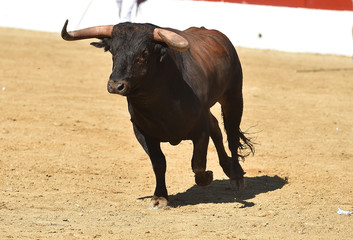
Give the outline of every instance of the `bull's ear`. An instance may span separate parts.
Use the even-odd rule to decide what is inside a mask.
[[[160,58],[160,62],[162,62],[167,53],[167,50],[168,48],[166,44],[163,44],[166,46],[162,46],[161,44],[156,44],[155,47],[155,51],[159,54]]]
[[[98,48],[104,48],[104,50],[105,52],[110,50],[111,39],[109,38],[104,38],[99,42],[93,42],[89,44],[91,45]]]

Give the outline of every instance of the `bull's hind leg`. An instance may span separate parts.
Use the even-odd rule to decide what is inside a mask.
[[[236,185],[239,190],[242,190],[245,186],[244,177],[243,177],[245,173],[242,168],[239,162],[239,157],[238,150],[241,146],[240,139],[241,135],[240,126],[243,110],[243,100],[241,94],[237,95],[233,93],[234,94],[229,94],[224,98],[222,99],[221,103],[224,122],[224,125],[227,135],[228,144],[232,157],[229,174],[227,174],[227,167],[225,172],[231,180],[231,183]]]
[[[210,135],[214,144],[216,148],[219,159],[219,163],[227,176],[230,177],[230,172],[232,160],[227,154],[224,147],[223,141],[223,137],[221,131],[219,127],[218,121],[210,112],[209,116],[210,116],[209,120],[210,124]]]
[[[155,172],[156,183],[156,187],[152,198],[149,207],[151,209],[158,209],[166,207],[168,203],[168,193],[166,187],[165,179],[166,165],[166,160],[164,155],[162,151],[161,152],[160,142],[155,141],[146,136],[145,137],[134,124],[134,131],[137,139],[144,149],[149,156],[152,163],[154,174]]]

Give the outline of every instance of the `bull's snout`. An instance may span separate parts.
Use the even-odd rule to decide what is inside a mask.
[[[108,82],[107,87],[108,92],[114,94],[119,94],[125,96],[128,94],[129,89],[129,85],[127,81],[125,80],[121,80],[115,81],[110,79]]]

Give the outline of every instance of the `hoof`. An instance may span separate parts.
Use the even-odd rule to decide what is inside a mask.
[[[234,191],[240,192],[244,190],[245,188],[245,181],[244,177],[245,173],[242,168],[238,161],[233,161],[231,170],[230,174],[231,186]]]
[[[150,203],[148,208],[151,209],[161,209],[165,208],[168,204],[168,200],[166,198],[162,197],[153,196]]]
[[[245,179],[243,178],[239,178],[241,179],[231,179],[230,181],[232,190],[236,192],[242,192],[245,188]]]
[[[197,185],[202,186],[206,186],[210,184],[213,180],[213,172],[211,171],[208,171],[204,172],[195,174],[195,181]]]

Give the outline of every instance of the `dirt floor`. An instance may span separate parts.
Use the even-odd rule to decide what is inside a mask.
[[[255,155],[241,164],[246,172],[247,187],[242,194],[234,195],[227,179],[219,166],[215,148],[210,143],[208,157],[208,169],[213,170],[215,181],[206,188],[196,186],[190,165],[192,142],[186,141],[177,146],[162,144],[168,162],[167,182],[171,203],[165,210],[148,210],[148,206],[155,184],[151,163],[133,135],[125,98],[107,93],[106,85],[111,69],[111,55],[88,45],[90,41],[64,42],[58,34],[0,28],[0,239],[289,239],[353,239],[353,216],[336,214],[338,209],[353,211],[353,65],[351,57],[286,53],[275,51],[238,48],[244,72],[244,96],[245,104],[242,128],[249,131],[257,143]],[[212,110],[220,120],[220,110],[217,104]]]

